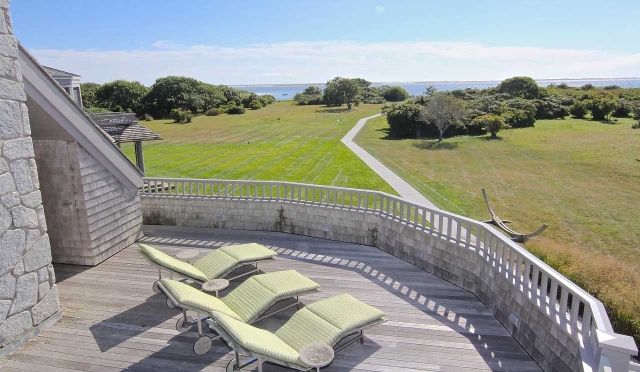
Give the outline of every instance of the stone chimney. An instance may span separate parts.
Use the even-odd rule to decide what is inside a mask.
[[[58,294],[53,267],[51,263],[51,251],[40,190],[28,115],[22,75],[18,59],[18,42],[14,36],[9,9],[9,0],[0,0],[0,227],[0,357],[6,355],[55,322],[61,317]]]

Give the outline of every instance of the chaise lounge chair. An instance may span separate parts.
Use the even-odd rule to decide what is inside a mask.
[[[145,244],[139,244],[139,250],[143,257],[159,268],[159,280],[162,279],[162,269],[186,278],[198,282],[202,284],[212,279],[223,278],[238,268],[247,265],[255,265],[255,269],[237,276],[227,279],[232,280],[251,274],[258,271],[258,263],[275,259],[277,253],[263,246],[256,243],[249,243],[240,245],[228,246],[217,249],[192,264],[179,260],[159,250]],[[154,292],[159,293],[156,281],[153,286]]]
[[[307,345],[318,343],[326,344],[338,351],[356,341],[364,342],[364,329],[383,323],[385,320],[383,312],[360,301],[347,294],[343,294],[316,302],[296,312],[290,320],[274,333],[254,327],[221,311],[213,311],[207,322],[228,344],[235,352],[235,358],[230,361],[227,367],[227,371],[239,371],[244,367],[256,361],[258,362],[258,370],[262,372],[262,364],[267,361],[287,367],[304,371],[312,368],[300,359],[300,350]],[[241,363],[239,354],[246,355],[250,358]]]
[[[184,283],[173,280],[165,279],[158,280],[158,288],[165,293],[170,301],[183,309],[183,317],[176,322],[176,329],[180,332],[187,332],[197,323],[199,338],[195,341],[193,349],[196,354],[201,355],[206,353],[211,347],[212,340],[220,337],[203,336],[201,321],[213,312],[219,312],[245,323],[252,323],[281,312],[291,307],[299,305],[299,296],[319,291],[320,286],[313,281],[293,270],[286,270],[277,272],[252,276],[223,298],[214,297]],[[294,303],[279,308],[267,314],[266,312],[277,303],[291,299],[295,299]],[[196,312],[196,319],[187,316],[187,310]]]

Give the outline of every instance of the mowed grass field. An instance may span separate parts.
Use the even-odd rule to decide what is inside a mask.
[[[234,179],[275,180],[358,188],[374,189],[394,193],[388,185],[345,146],[339,141],[360,119],[380,112],[380,105],[361,105],[350,110],[317,106],[295,106],[290,102],[278,102],[258,110],[248,110],[242,115],[199,116],[194,118],[192,123],[176,124],[169,120],[158,120],[142,123],[162,136],[162,141],[143,142],[146,174],[152,177]],[[134,159],[133,145],[129,144],[122,147],[129,158]]]
[[[640,329],[640,242],[640,159],[640,130],[631,129],[632,119],[621,119],[615,124],[573,119],[536,121],[534,128],[500,131],[498,140],[492,140],[487,136],[465,136],[446,139],[440,147],[432,140],[386,140],[386,117],[371,120],[358,135],[356,142],[419,190],[441,208],[480,220],[490,217],[482,199],[481,188],[485,188],[494,211],[502,218],[511,220],[516,231],[533,232],[544,222],[550,225],[541,236],[526,243],[526,247],[580,285],[597,295],[609,307],[609,312],[620,311],[635,316],[636,331]],[[640,332],[635,339],[640,340]]]

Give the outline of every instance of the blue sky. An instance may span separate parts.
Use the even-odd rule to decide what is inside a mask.
[[[16,36],[42,63],[81,74],[84,81],[104,82],[119,78],[151,84],[156,78],[170,74],[192,76],[211,83],[240,84],[322,82],[336,75],[366,78],[373,81],[492,80],[517,75],[528,75],[538,78],[623,77],[640,76],[640,29],[640,0],[583,0],[529,1],[523,0],[377,1],[251,1],[191,0],[187,1],[141,0],[80,1],[12,0],[11,9]]]

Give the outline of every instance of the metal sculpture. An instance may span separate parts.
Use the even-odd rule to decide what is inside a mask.
[[[485,223],[491,224],[496,226],[508,234],[513,241],[523,243],[529,239],[542,233],[548,226],[545,222],[538,230],[528,234],[523,234],[515,231],[509,228],[506,224],[507,224],[512,222],[508,220],[503,220],[498,217],[494,212],[490,205],[486,194],[485,189],[481,189],[485,203],[491,215],[491,220],[483,221]]]

